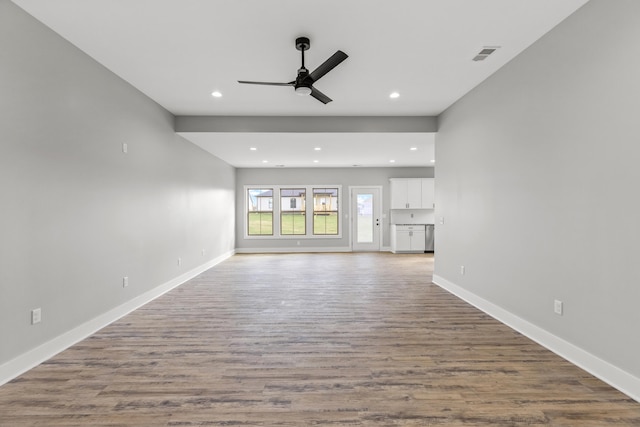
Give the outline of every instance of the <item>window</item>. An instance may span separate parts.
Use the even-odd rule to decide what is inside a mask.
[[[281,208],[280,235],[306,235],[306,209],[305,204],[306,188],[292,188],[290,189],[280,189]]]
[[[254,239],[328,239],[342,237],[341,224],[341,203],[340,199],[342,190],[340,185],[262,185],[245,185],[245,238]]]
[[[338,188],[313,188],[314,207],[313,222],[313,235],[338,235]]]
[[[249,236],[268,235],[273,235],[273,189],[267,188],[250,188],[247,192],[247,232]]]

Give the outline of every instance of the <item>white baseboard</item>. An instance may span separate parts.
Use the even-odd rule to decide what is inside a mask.
[[[437,275],[433,275],[433,283],[448,291],[513,329],[519,332],[563,358],[612,386],[636,401],[640,402],[640,379],[629,373],[611,364],[572,344],[494,304],[459,286]]]
[[[265,253],[317,253],[340,252],[353,252],[349,247],[284,247],[282,248],[236,248],[236,253],[254,254]]]
[[[15,378],[82,340],[90,336],[101,329],[151,301],[234,255],[235,251],[232,250],[193,269],[151,290],[146,292],[103,314],[82,324],[63,334],[5,363],[0,366],[0,386]]]
[[[346,247],[287,247],[285,248],[236,248],[236,253],[256,254],[263,253],[317,253],[338,252],[342,253],[353,252],[352,248]],[[379,252],[391,252],[390,246],[382,246]]]

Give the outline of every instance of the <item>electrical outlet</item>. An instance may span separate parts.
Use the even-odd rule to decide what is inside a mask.
[[[444,224],[445,222],[444,217],[440,216],[442,217],[439,217],[439,224]]]
[[[203,256],[205,256],[205,249],[202,249],[201,254]]]
[[[123,287],[127,287],[129,285],[129,281],[128,276],[124,276],[126,277],[123,277],[122,285]]]
[[[127,143],[123,143],[122,146],[122,152],[126,154],[127,152],[128,154],[128,145]]]
[[[41,308],[36,308],[31,311],[31,324],[34,325],[41,322]]]
[[[460,274],[463,275],[465,274],[465,266],[460,266]]]
[[[559,300],[554,300],[554,312],[559,315],[563,315],[563,302]]]
[[[177,265],[180,266],[182,265],[182,259],[179,257],[177,261]]]

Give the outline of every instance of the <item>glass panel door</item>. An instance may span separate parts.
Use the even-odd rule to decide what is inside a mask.
[[[381,239],[381,208],[380,197],[381,189],[377,187],[353,187],[351,197],[352,205],[351,209],[352,227],[352,249],[355,251],[379,251]]]

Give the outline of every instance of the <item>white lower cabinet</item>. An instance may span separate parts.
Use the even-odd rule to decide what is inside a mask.
[[[395,225],[391,225],[391,251],[394,253],[407,253],[411,252],[420,253],[424,252],[426,248],[425,244],[426,236],[425,225]]]

